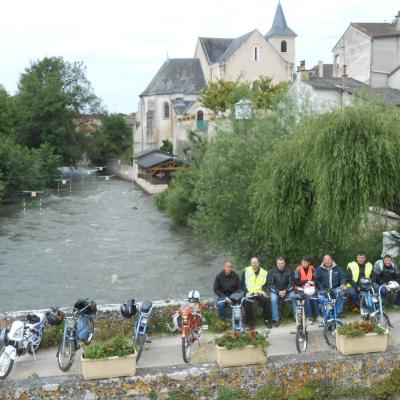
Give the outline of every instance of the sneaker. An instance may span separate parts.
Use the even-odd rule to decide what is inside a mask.
[[[272,321],[268,320],[265,320],[265,323],[268,329],[272,329]]]
[[[323,316],[318,316],[316,320],[317,320],[318,324],[320,325],[324,323],[324,321],[322,317]]]
[[[309,325],[313,325],[314,322],[312,318],[308,318],[307,320],[307,324]]]
[[[276,328],[280,326],[280,322],[278,321],[273,321],[274,328],[275,326]]]

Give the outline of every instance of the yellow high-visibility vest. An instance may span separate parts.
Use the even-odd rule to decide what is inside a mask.
[[[347,269],[352,271],[352,279],[356,282],[358,281],[360,270],[359,266],[357,262],[353,261],[347,265]],[[368,261],[365,265],[365,277],[369,279],[370,279],[373,268],[372,264]],[[352,286],[349,282],[346,286],[350,287]]]
[[[259,272],[257,278],[251,266],[250,266],[245,269],[245,284],[247,289],[250,294],[254,294],[259,293],[263,290],[262,287],[266,282],[267,281],[268,271],[267,271],[262,268],[259,269]]]

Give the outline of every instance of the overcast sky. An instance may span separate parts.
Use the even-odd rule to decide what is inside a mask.
[[[87,76],[106,108],[111,112],[129,113],[137,109],[138,96],[144,89],[165,60],[168,52],[169,58],[193,57],[197,36],[216,37],[237,37],[256,28],[264,34],[271,28],[278,0],[248,0],[244,1],[222,0],[185,1],[83,0],[6,0],[0,2],[0,82],[11,95],[15,93],[20,73],[33,61],[48,56],[60,56],[69,61],[83,61],[87,68]],[[327,63],[332,63],[331,50],[350,22],[391,22],[400,8],[400,2],[396,0],[338,0],[334,1],[320,0],[281,0],[288,26],[298,34],[296,41],[296,65],[304,59],[309,67],[321,60]]]

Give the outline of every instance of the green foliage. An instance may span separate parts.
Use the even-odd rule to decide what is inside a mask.
[[[116,356],[120,357],[124,357],[134,353],[134,348],[131,343],[124,339],[124,337],[120,335],[116,336],[108,342],[101,344],[94,344],[86,348],[83,353],[83,357],[89,359],[99,359],[103,358]]]
[[[274,85],[272,82],[272,78],[267,76],[262,76],[253,84],[252,97],[247,97],[252,100],[256,108],[263,109],[267,109],[271,108],[272,104],[280,101],[286,92],[288,88],[288,83],[284,82]]]
[[[172,155],[173,153],[173,145],[171,141],[167,139],[166,139],[162,141],[162,146],[160,148],[161,151],[163,151]]]
[[[349,242],[358,235],[365,236],[367,211],[369,206],[390,209],[397,202],[400,188],[400,165],[397,161],[397,149],[400,144],[400,116],[397,110],[374,102],[358,101],[352,106],[323,115],[308,118],[296,126],[294,133],[284,140],[276,144],[272,153],[258,164],[253,183],[252,211],[255,218],[257,229],[256,236],[272,243],[277,252],[301,254],[306,249],[312,253],[335,250],[348,246]]]
[[[15,122],[15,107],[13,99],[7,92],[4,87],[0,85],[0,139],[4,135],[10,136],[12,134],[12,130]]]
[[[132,144],[132,129],[127,125],[125,115],[116,113],[118,114],[103,114],[101,120],[101,126],[98,132],[93,133],[87,136],[86,138],[84,147],[91,162],[95,164],[104,163],[109,159],[115,157],[120,158],[126,150],[130,148]]]
[[[218,338],[214,341],[217,346],[224,347],[228,349],[240,348],[244,348],[248,345],[252,345],[260,348],[264,350],[268,347],[269,343],[267,339],[268,333],[266,332],[262,334],[256,331],[249,331],[241,334],[236,332],[230,333],[226,333],[222,336]]]
[[[368,333],[376,333],[382,336],[386,331],[375,323],[371,322],[358,321],[356,322],[340,325],[337,330],[337,333],[344,336],[353,337],[358,337],[366,335]]]
[[[61,157],[65,163],[71,163],[80,157],[81,153],[78,135],[75,128],[74,119],[83,113],[95,110],[98,106],[98,100],[93,93],[91,86],[85,75],[85,69],[82,63],[70,63],[59,57],[46,57],[41,60],[32,63],[30,67],[25,69],[19,80],[18,91],[15,97],[16,109],[19,113],[15,129],[17,142],[30,148],[38,148],[45,143],[49,143]]]
[[[269,386],[266,386],[257,392],[254,397],[250,398],[253,400],[269,400],[284,399],[285,389],[280,386],[273,385]]]
[[[238,86],[238,82],[226,81],[221,79],[215,82],[209,82],[207,87],[203,89],[200,93],[200,99],[203,105],[208,108],[215,112],[219,111],[224,112],[234,104],[234,96],[235,90]]]
[[[221,319],[217,313],[215,312],[209,311],[205,311],[202,316],[203,316],[203,320],[206,325],[207,323],[209,331],[218,332],[223,332],[231,328],[231,323],[232,322]]]
[[[240,400],[245,400],[249,398],[247,394],[244,390],[226,388],[222,389],[218,392],[218,400],[233,400],[231,399]]]

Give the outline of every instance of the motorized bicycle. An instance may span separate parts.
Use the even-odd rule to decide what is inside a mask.
[[[97,311],[97,305],[92,301],[86,300],[78,300],[74,306],[72,315],[66,316],[64,318],[64,325],[63,334],[56,355],[59,367],[63,371],[69,370],[73,363],[75,354],[80,347],[80,343],[82,342],[86,345],[90,344],[94,335],[94,327],[93,318]]]
[[[230,303],[228,302],[232,310],[232,314],[231,318],[232,324],[232,331],[234,332],[243,333],[245,330],[245,326],[243,320],[243,305],[245,301],[254,302],[252,299],[257,295],[247,297],[241,292],[235,292],[229,296]],[[227,301],[224,299],[218,301],[217,304]]]
[[[385,330],[392,326],[389,318],[384,311],[383,303],[382,298],[382,289],[385,288],[388,292],[398,288],[397,282],[380,285],[377,290],[374,287],[371,280],[367,278],[361,278],[360,281],[360,315],[363,320],[368,321],[374,322]]]
[[[0,345],[2,348],[0,351],[0,379],[5,379],[11,371],[15,360],[17,356],[23,356],[27,352],[33,355],[34,357],[41,344],[43,336],[43,329],[45,325],[45,313],[33,313],[26,316],[23,321],[19,320],[14,321],[9,329],[5,328],[0,331]]]

